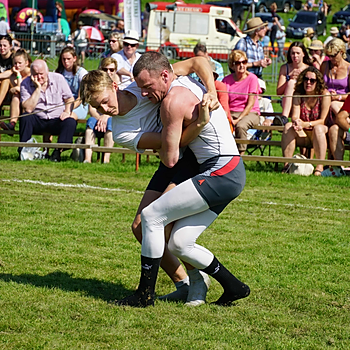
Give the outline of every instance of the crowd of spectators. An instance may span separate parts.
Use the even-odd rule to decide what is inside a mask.
[[[291,43],[285,58],[284,51],[285,33],[276,13],[276,6],[272,5],[271,10],[273,22],[269,35],[272,50],[267,52],[262,43],[267,35],[267,25],[258,16],[247,21],[245,32],[246,36],[240,39],[229,56],[228,63],[229,74],[225,77],[222,65],[210,56],[205,44],[199,42],[194,49],[194,55],[206,57],[211,65],[220,101],[226,112],[232,131],[237,138],[249,140],[254,124],[272,125],[272,118],[260,118],[261,111],[273,111],[270,100],[259,96],[266,88],[265,82],[261,80],[264,68],[272,64],[270,54],[277,55],[278,60],[286,61],[280,69],[276,93],[282,97],[282,117],[277,120],[285,127],[282,136],[282,152],[285,157],[292,157],[296,147],[307,148],[313,147],[317,159],[325,159],[328,147],[330,156],[336,159],[343,159],[344,145],[350,143],[350,97],[347,97],[350,89],[350,64],[346,56],[350,49],[350,29],[332,27],[326,41],[314,40],[314,29],[308,28],[304,40]],[[13,51],[11,37],[5,32],[0,38],[0,104],[6,103],[11,105],[9,122],[0,122],[0,128],[7,130],[14,130],[20,113],[37,113],[19,119],[20,141],[27,141],[33,133],[44,132],[48,134],[44,140],[50,142],[50,134],[59,136],[58,141],[71,143],[78,119],[85,119],[89,113],[85,137],[86,144],[94,144],[96,139],[104,137],[104,146],[113,147],[111,128],[111,118],[98,112],[90,106],[84,106],[80,103],[79,92],[80,82],[87,71],[83,67],[86,38],[82,24],[78,22],[78,28],[74,34],[73,45],[65,47],[60,54],[56,73],[50,73],[45,62],[37,59],[31,66],[31,60],[25,50]],[[112,29],[108,41],[109,47],[101,56],[100,69],[105,70],[119,89],[123,89],[133,81],[133,67],[141,55],[138,50],[140,40],[137,31],[130,30],[124,33],[124,22],[120,21]],[[49,159],[60,162],[62,149],[55,149]],[[84,162],[90,163],[92,159],[92,150],[86,150]],[[247,145],[238,144],[241,155],[245,153]],[[321,175],[323,167],[319,164],[315,170],[315,175]],[[109,163],[110,154],[106,153],[102,162]],[[49,108],[54,106],[61,106],[53,112]],[[200,79],[193,73],[192,78]]]

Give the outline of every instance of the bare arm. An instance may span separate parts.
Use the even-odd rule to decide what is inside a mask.
[[[286,87],[287,82],[286,75],[286,64],[284,65],[282,65],[280,69],[278,82],[277,85],[277,94],[279,95],[283,95],[284,91]]]
[[[0,74],[0,80],[6,79],[10,78],[11,74],[12,76],[13,70],[11,69],[9,69],[1,73]]]
[[[60,119],[62,120],[73,117],[72,116],[71,113],[73,109],[74,103],[74,97],[70,97],[70,98],[64,100],[65,105],[64,110],[61,114]]]
[[[347,131],[350,129],[350,124],[348,121],[349,116],[350,118],[350,113],[344,110],[341,110],[338,114],[336,119],[336,123],[342,130]]]
[[[210,66],[209,62],[206,58],[202,57],[193,57],[193,58],[178,62],[173,65],[175,75],[187,75],[192,73],[196,73],[200,78],[207,90],[207,94],[203,96],[203,103],[209,103],[209,107],[210,111],[218,108],[219,106],[212,70]]]
[[[197,119],[186,127],[183,131],[181,136],[180,143],[180,147],[186,146],[196,138],[200,133],[204,127],[210,120],[210,116],[209,112],[208,105],[203,106],[199,104],[199,115]],[[143,149],[152,149],[157,150],[161,148],[161,133],[149,132],[143,134],[140,139],[138,143],[138,148]]]

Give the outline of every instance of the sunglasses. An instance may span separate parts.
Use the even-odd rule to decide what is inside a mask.
[[[126,47],[130,46],[131,47],[135,47],[138,45],[136,44],[132,44],[124,42],[123,45]]]
[[[326,55],[330,58],[333,58],[337,56],[339,52],[337,52],[337,53],[333,55],[328,54]]]
[[[311,84],[315,84],[317,81],[317,79],[305,77],[304,76],[303,81],[306,82],[310,81]]]
[[[114,72],[115,70],[115,68],[103,68],[101,69],[105,72],[111,71],[109,72]]]
[[[248,63],[248,61],[246,60],[242,60],[244,61],[236,61],[233,63],[237,66],[241,65],[242,63],[244,65]]]
[[[111,40],[113,39],[109,40],[109,42],[116,43],[118,41],[116,40]]]

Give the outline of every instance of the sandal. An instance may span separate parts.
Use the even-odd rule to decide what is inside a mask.
[[[313,174],[315,176],[322,176],[322,171],[316,169]]]
[[[289,164],[286,164],[283,168],[281,173],[283,174],[288,173],[290,168],[291,164],[287,163]]]

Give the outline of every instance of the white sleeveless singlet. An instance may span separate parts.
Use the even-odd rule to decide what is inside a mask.
[[[135,107],[126,114],[122,116],[112,116],[112,127],[113,139],[117,144],[140,153],[144,153],[144,150],[137,148],[138,143],[143,133],[152,132],[161,132],[162,126],[160,118],[157,118],[157,112],[160,105],[159,103],[155,104],[151,103],[148,98],[141,95],[141,90],[134,82],[124,89],[124,90],[133,94],[137,99],[137,103]]]
[[[230,129],[226,114],[221,105],[220,108],[210,113],[210,121],[203,129],[197,138],[191,142],[188,146],[193,152],[195,155],[199,164],[205,163],[204,162],[209,159],[218,156],[234,156],[239,155],[236,143]],[[170,90],[175,87],[183,87],[189,89],[201,102],[204,94],[206,92],[204,86],[190,77],[186,76],[181,76],[172,82]]]

